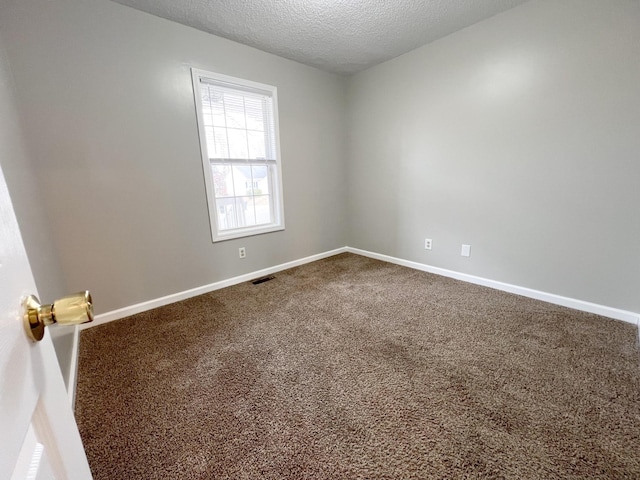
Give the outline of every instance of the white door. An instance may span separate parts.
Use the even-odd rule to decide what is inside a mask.
[[[37,295],[35,285],[11,203],[4,177],[0,168],[0,479],[63,479],[84,480],[92,477],[65,389],[49,333],[45,333],[44,339],[36,344],[28,339],[23,326],[21,299],[30,294]]]

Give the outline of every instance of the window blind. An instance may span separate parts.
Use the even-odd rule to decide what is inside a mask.
[[[273,100],[270,93],[252,89],[240,89],[236,86],[229,88],[222,83],[207,79],[201,79],[201,98],[203,109],[203,118],[208,155],[211,163],[276,163],[276,152],[274,126],[272,122],[273,116]]]

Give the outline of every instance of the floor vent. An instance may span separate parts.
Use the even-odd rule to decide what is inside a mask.
[[[262,277],[252,281],[253,284],[256,285],[266,282],[275,278],[275,276],[271,275],[272,276],[268,276]]]

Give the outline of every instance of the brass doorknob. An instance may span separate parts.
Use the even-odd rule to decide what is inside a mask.
[[[84,291],[64,297],[51,304],[42,305],[37,298],[33,295],[28,296],[23,302],[24,312],[24,323],[27,334],[33,341],[40,341],[44,335],[45,326],[55,323],[63,325],[75,325],[93,321],[93,310],[92,297],[88,291]]]

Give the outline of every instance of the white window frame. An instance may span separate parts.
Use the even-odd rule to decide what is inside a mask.
[[[202,162],[207,200],[212,241],[216,242],[284,230],[285,229],[280,150],[277,87],[199,69],[193,68],[191,70]],[[272,97],[273,106],[273,129],[275,153],[275,161],[264,162],[247,160],[229,161],[229,165],[268,165],[268,177],[270,190],[272,223],[267,224],[222,230],[218,224],[217,208],[212,169],[212,160],[209,155],[207,146],[204,117],[202,105],[201,79],[205,79],[223,86],[241,91],[258,93]]]

